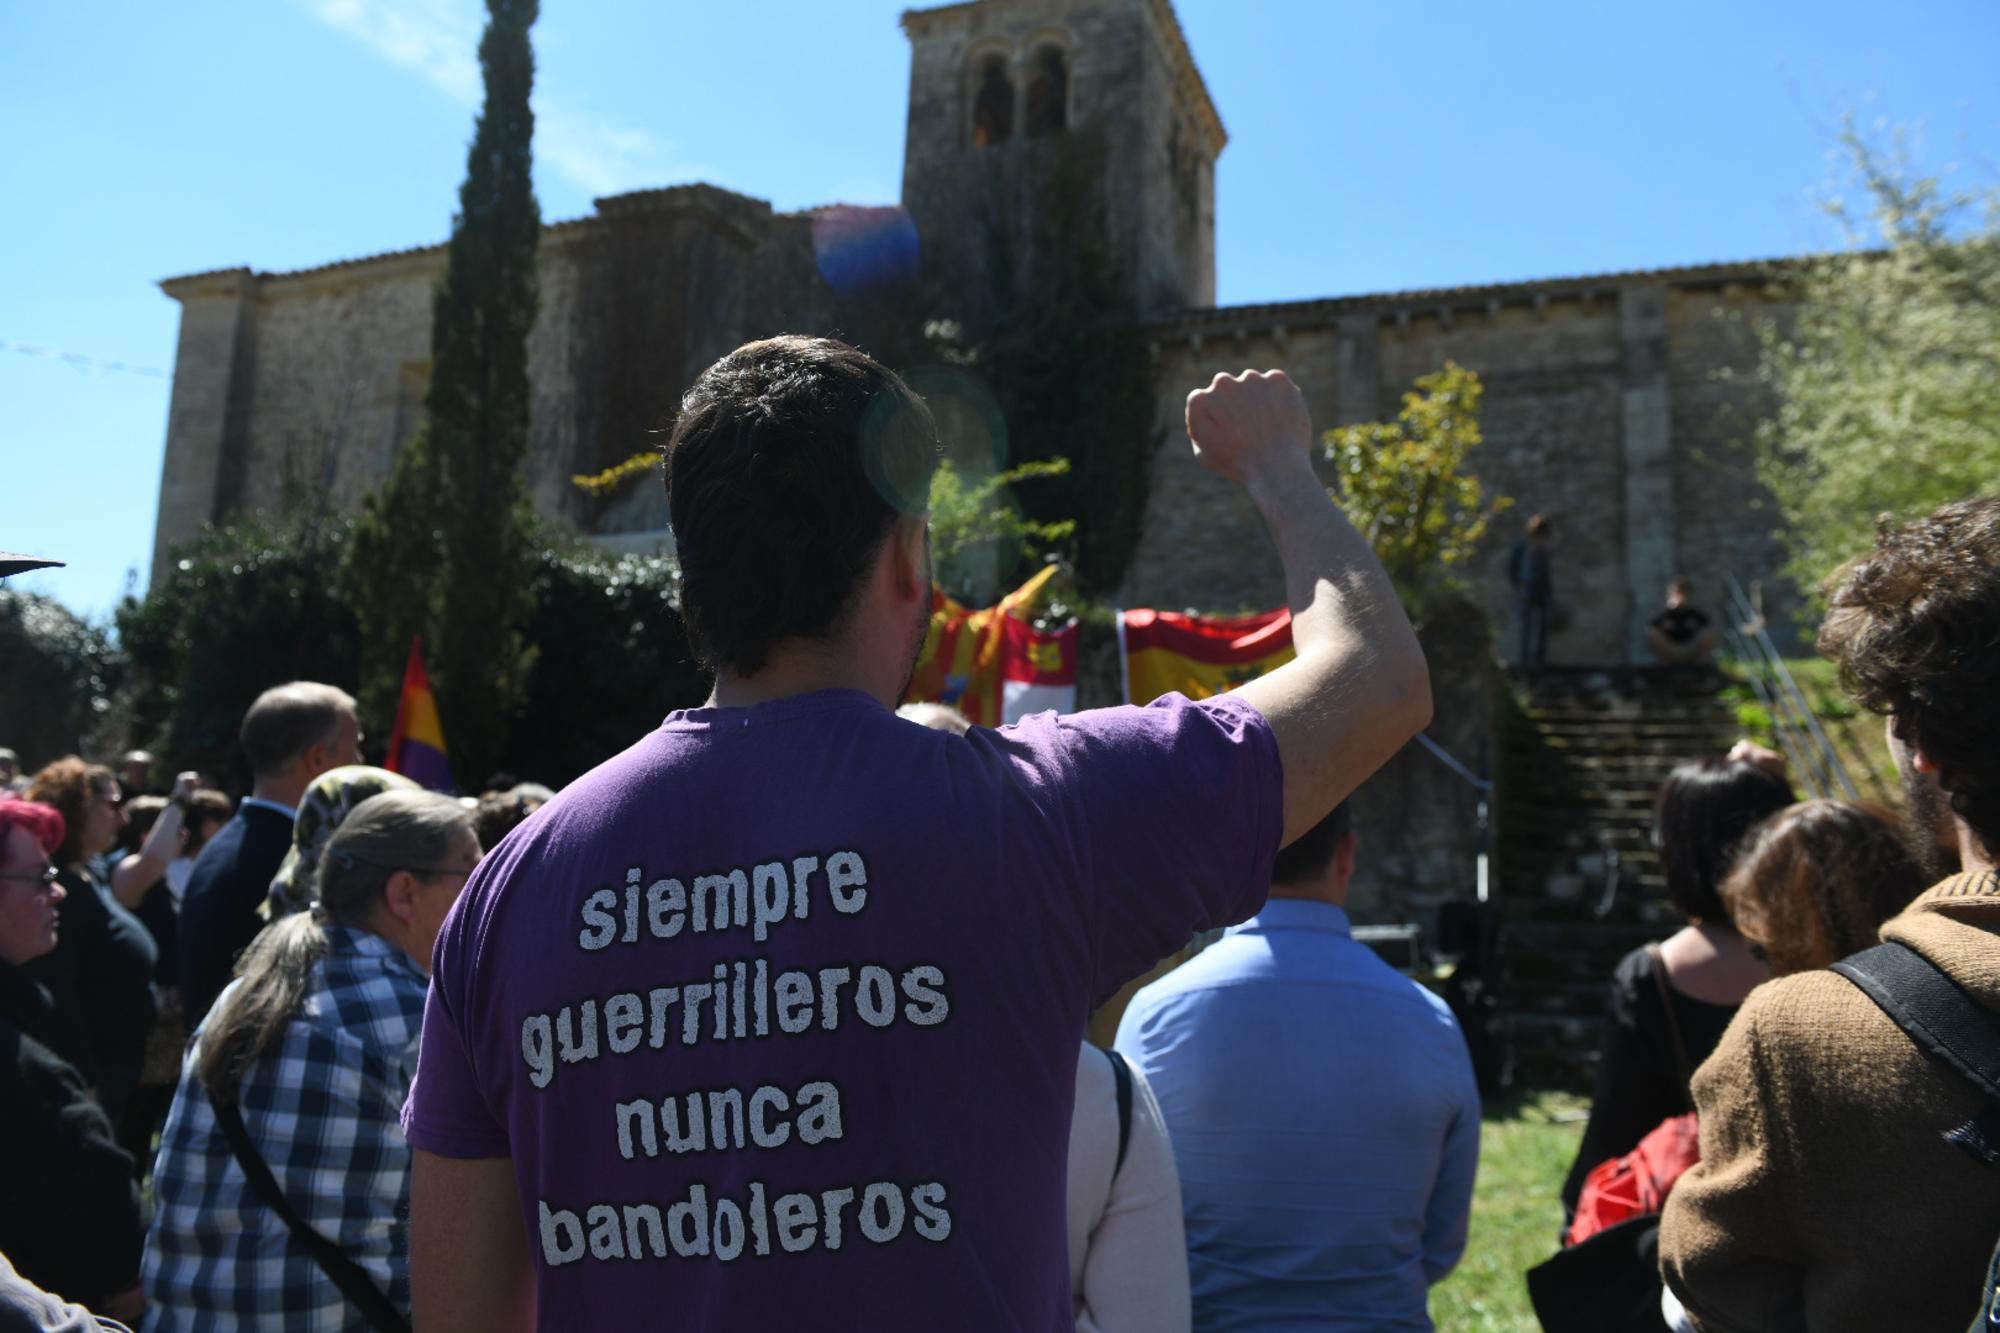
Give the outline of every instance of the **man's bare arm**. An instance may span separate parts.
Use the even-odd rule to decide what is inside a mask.
[[[1311,466],[1312,430],[1303,396],[1281,370],[1220,376],[1189,396],[1186,420],[1191,443],[1204,466],[1245,486],[1271,533],[1283,566],[1297,659],[1236,691],[1263,714],[1276,736],[1284,769],[1284,840],[1287,844],[1313,826],[1429,723],[1433,711],[1428,674],[1421,649],[1387,575],[1368,544],[1327,496]]]
[[[453,1159],[414,1149],[411,1190],[410,1261],[413,1327],[421,1333],[526,1330],[536,1326],[536,1298],[533,1263],[523,1226],[513,1162],[509,1158]]]

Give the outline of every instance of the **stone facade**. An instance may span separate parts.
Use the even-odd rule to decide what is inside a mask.
[[[962,310],[1034,267],[1040,192],[1083,161],[1105,235],[1131,280],[1156,366],[1158,450],[1143,536],[1120,602],[1219,611],[1269,608],[1282,594],[1276,561],[1244,496],[1194,465],[1180,427],[1184,394],[1218,372],[1282,364],[1302,383],[1320,427],[1392,416],[1413,380],[1454,358],[1486,379],[1485,444],[1474,465],[1491,490],[1557,522],[1556,588],[1571,617],[1550,647],[1556,661],[1625,661],[1642,651],[1641,628],[1670,573],[1687,572],[1711,605],[1726,573],[1758,577],[1777,565],[1771,516],[1751,475],[1748,439],[1759,408],[1747,375],[1756,358],[1745,315],[1771,312],[1770,266],[1725,266],[1231,308],[1214,308],[1214,163],[1227,138],[1168,0],[978,0],[904,15],[912,52],[904,199],[932,277],[942,277]],[[814,252],[817,212],[778,214],[765,202],[697,184],[599,199],[591,217],[546,227],[540,257],[542,307],[531,342],[531,491],[539,507],[625,548],[665,543],[664,497],[647,485],[602,510],[568,482],[647,448],[696,372],[735,345],[766,333],[851,331]],[[429,368],[430,299],[445,253],[442,245],[277,275],[234,269],[169,280],[163,288],[183,305],[156,539],[155,577],[173,548],[214,521],[316,506],[350,511],[382,479],[419,419]],[[1505,624],[1511,518],[1469,580],[1496,625]]]
[[[987,0],[907,13],[902,23],[913,47],[903,197],[931,256],[947,273],[976,285],[999,251],[1013,264],[1032,268],[1029,219],[1036,209],[1036,169],[1059,135],[1035,124],[1036,80],[1046,72],[1061,72],[1060,136],[1095,138],[1094,180],[1113,249],[1132,266],[1140,309],[1150,313],[1210,306],[1214,301],[1214,164],[1227,136],[1167,0]],[[998,117],[996,141],[981,142],[981,95],[996,65],[1016,94]]]
[[[237,269],[168,280],[162,287],[183,305],[155,550],[155,577],[174,545],[231,516],[321,506],[349,512],[390,472],[397,451],[419,422],[430,369],[431,293],[446,264],[443,245],[280,275]],[[596,470],[647,448],[653,429],[671,417],[680,391],[701,368],[740,343],[778,329],[828,327],[831,296],[815,271],[811,214],[777,214],[767,204],[702,184],[599,199],[594,217],[546,227],[538,256],[540,311],[529,343],[532,416],[527,484],[540,509],[592,529],[658,531],[666,522],[658,488],[636,488],[615,512],[595,513],[569,477]]]
[[[1282,365],[1302,387],[1318,427],[1391,418],[1415,380],[1453,360],[1481,374],[1486,389],[1475,469],[1491,494],[1515,497],[1517,506],[1466,578],[1497,627],[1511,617],[1505,564],[1520,518],[1548,513],[1556,528],[1555,583],[1570,623],[1551,640],[1551,660],[1587,663],[1644,659],[1644,626],[1675,572],[1694,579],[1698,599],[1718,605],[1727,575],[1762,578],[1779,562],[1772,515],[1752,470],[1752,434],[1761,404],[1752,383],[1757,354],[1751,319],[1785,313],[1769,293],[1773,265],[1719,265],[1659,272],[1175,313],[1151,324],[1163,444],[1154,466],[1147,522],[1126,595],[1129,604],[1222,611],[1266,609],[1281,595],[1277,562],[1246,496],[1198,466],[1179,427],[1186,392],[1221,372]],[[1774,587],[1771,606],[1781,620],[1791,603]]]

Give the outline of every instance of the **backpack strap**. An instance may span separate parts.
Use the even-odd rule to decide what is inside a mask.
[[[318,1266],[377,1333],[410,1333],[409,1322],[362,1268],[302,1218],[289,1203],[268,1166],[250,1138],[235,1104],[210,1098],[216,1120],[237,1162],[260,1200],[278,1216]]]
[[[1114,1050],[1105,1050],[1105,1054],[1111,1065],[1114,1078],[1118,1127],[1118,1146],[1113,1178],[1115,1181],[1126,1157],[1129,1144],[1133,1095],[1133,1079],[1130,1067],[1124,1057]]]
[[[1891,940],[1832,964],[1832,970],[1862,989],[1926,1054],[1948,1066],[1986,1094],[1986,1104],[1973,1119],[1943,1136],[1987,1165],[2000,1164],[2000,1026],[1955,980],[1915,949]]]

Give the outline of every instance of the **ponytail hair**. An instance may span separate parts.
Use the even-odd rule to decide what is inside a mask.
[[[428,791],[394,791],[375,796],[358,805],[333,834],[323,851],[317,883],[320,897],[310,910],[283,918],[260,932],[238,963],[239,982],[220,999],[202,1029],[197,1072],[212,1102],[234,1103],[244,1072],[278,1042],[303,1000],[314,966],[328,951],[328,924],[372,931],[389,880],[400,870],[444,863],[472,826],[456,800]]]

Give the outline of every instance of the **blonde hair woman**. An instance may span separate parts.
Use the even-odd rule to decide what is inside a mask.
[[[277,921],[256,937],[188,1052],[155,1170],[156,1211],[145,1258],[145,1288],[161,1308],[157,1330],[282,1327],[301,1330],[400,1327],[409,1311],[406,1221],[410,1156],[398,1119],[415,1067],[431,952],[439,929],[481,854],[466,814],[451,798],[417,790],[373,796],[354,808],[325,846],[310,910]]]

